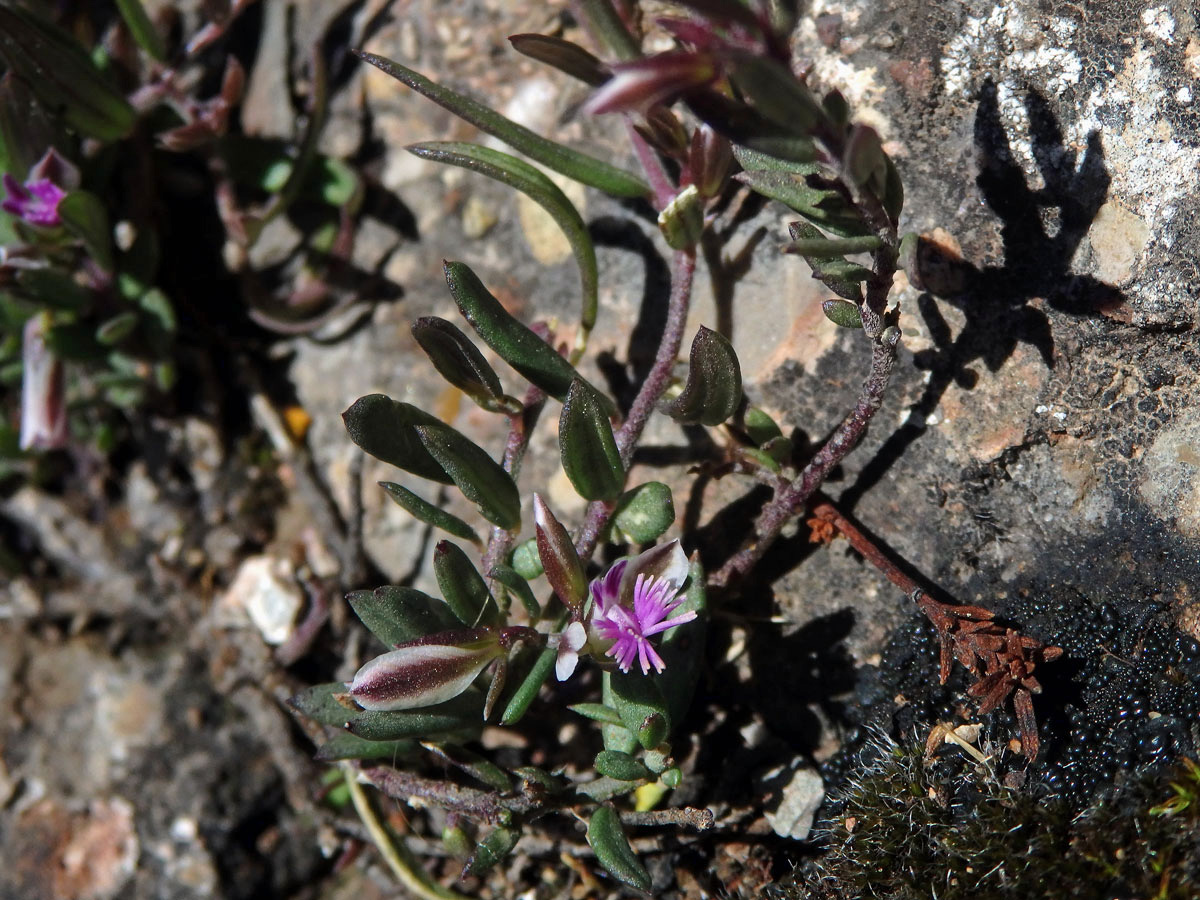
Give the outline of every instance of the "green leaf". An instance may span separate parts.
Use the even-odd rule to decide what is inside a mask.
[[[448,744],[426,742],[423,746],[435,755],[484,784],[501,793],[507,793],[513,790],[513,781],[505,770],[481,756],[455,744]]]
[[[882,246],[882,241],[877,237],[869,235],[855,238],[829,239],[822,236],[794,241],[784,247],[784,252],[821,259],[836,258],[844,255],[872,251]]]
[[[885,210],[889,215],[894,223],[898,221],[903,207],[904,197],[903,182],[893,159],[885,154],[886,166],[885,180],[882,200]]]
[[[104,271],[111,272],[113,268],[111,233],[108,216],[103,204],[94,194],[80,190],[70,192],[60,200],[57,209],[64,227],[82,241],[88,253]]]
[[[862,325],[861,313],[858,304],[842,299],[830,299],[822,302],[822,309],[824,314],[829,320],[842,327],[861,329]]]
[[[778,424],[766,413],[757,407],[749,406],[745,412],[742,423],[747,435],[754,444],[760,447],[768,441],[782,436],[782,432]]]
[[[103,322],[96,330],[96,340],[109,347],[118,344],[131,335],[138,323],[138,314],[133,311],[126,311]]]
[[[629,754],[620,751],[608,750],[602,750],[595,757],[594,766],[595,770],[602,775],[622,781],[636,781],[649,780],[654,777],[646,765]]]
[[[158,62],[166,61],[166,49],[162,39],[144,8],[140,0],[116,0],[117,8],[136,43]]]
[[[462,623],[472,627],[494,625],[500,620],[498,608],[488,589],[487,585],[463,550],[451,541],[440,541],[435,548],[433,565],[438,584],[446,603]]]
[[[92,59],[74,38],[50,22],[14,4],[0,4],[0,56],[8,65],[12,73],[28,86],[41,104],[52,114],[61,116],[68,126],[83,135],[105,141],[115,141],[128,135],[136,123],[135,111],[120,93],[97,68]]]
[[[822,228],[843,237],[869,236],[871,231],[858,212],[848,204],[846,198],[828,181],[827,172],[821,165],[813,162],[794,162],[744,147],[735,145],[733,149],[735,157],[745,170],[737,175],[736,179],[749,185],[760,194],[783,203]]]
[[[476,846],[462,873],[462,877],[477,877],[483,874],[509,856],[519,840],[520,834],[519,830],[502,826],[494,829],[481,841]]]
[[[638,742],[647,749],[652,749],[669,734],[672,722],[668,712],[666,701],[658,685],[659,676],[653,678],[637,672],[626,673],[614,672],[605,674],[610,678],[611,694],[604,701],[616,709],[625,728],[636,737]],[[607,749],[623,749],[618,746]]]
[[[520,681],[508,701],[500,718],[500,724],[505,726],[514,724],[522,718],[534,700],[555,665],[557,653],[555,648],[546,648],[540,651],[529,671]]]
[[[34,300],[38,306],[75,312],[83,312],[91,307],[93,300],[92,293],[77,282],[67,273],[55,268],[16,269],[16,281],[21,293]]]
[[[534,332],[508,313],[465,263],[448,261],[443,264],[447,283],[461,313],[488,346],[531,383],[556,399],[564,400],[573,380],[580,377],[572,365]],[[605,397],[602,401],[608,411],[615,412],[615,406]]]
[[[568,709],[594,721],[615,725],[621,725],[621,719],[616,710],[604,704],[596,703],[581,703],[568,706]]]
[[[350,717],[346,727],[351,733],[367,740],[388,741],[409,738],[436,739],[440,737],[462,735],[478,732],[482,726],[483,697],[480,692],[472,690],[437,705],[414,710],[386,711],[366,711]]]
[[[520,53],[557,69],[594,87],[604,83],[612,74],[610,69],[598,58],[585,49],[574,43],[554,36],[532,33],[509,35],[510,44]]]
[[[674,523],[675,515],[672,496],[669,486],[659,482],[647,482],[626,492],[618,499],[611,523],[624,536],[634,543],[648,543],[657,539]]]
[[[527,580],[533,580],[543,574],[543,569],[536,545],[536,538],[531,538],[516,546],[513,552],[511,561],[514,571]]]
[[[723,335],[701,326],[691,345],[688,377],[682,392],[675,399],[663,401],[660,406],[666,414],[679,421],[690,423],[697,422],[711,426],[720,424],[735,413],[742,400],[742,387],[740,365],[730,342]]]
[[[617,811],[611,805],[602,805],[595,810],[588,825],[587,839],[601,865],[617,880],[638,890],[649,892],[652,884],[649,874],[638,859],[622,829]]]
[[[575,5],[576,14],[581,16],[586,33],[597,35],[609,51],[622,60],[631,60],[639,58],[642,54],[637,40],[625,25],[611,0],[581,0]]]
[[[469,338],[454,325],[438,317],[430,316],[417,319],[412,326],[413,335],[436,369],[448,382],[462,391],[481,407],[493,412],[520,413],[520,402],[506,396],[498,376]]]
[[[649,193],[649,186],[638,177],[603,161],[548,140],[476,101],[439,85],[401,64],[373,54],[355,51],[358,56],[472,124],[547,167],[580,182],[619,197],[643,197]]]
[[[535,621],[541,616],[541,608],[533,592],[526,579],[513,568],[502,563],[496,563],[487,576],[498,582],[506,589],[517,596],[526,610],[530,618]]]
[[[432,504],[398,484],[390,482],[379,483],[396,503],[417,519],[447,532],[455,536],[482,546],[482,541],[472,528],[464,521],[448,512]]]
[[[347,599],[356,614],[367,628],[389,648],[429,635],[458,628],[460,623],[445,603],[415,589],[401,586],[383,586],[372,590],[355,591],[347,595]]]
[[[746,54],[738,57],[730,77],[756,110],[773,123],[800,137],[810,136],[821,124],[830,129],[831,124],[824,110],[807,86],[798,80],[784,65],[769,57]]]
[[[344,682],[333,682],[313,686],[303,690],[289,699],[288,704],[303,715],[324,725],[343,726],[356,714],[352,702],[349,707],[338,701],[335,696],[342,695],[348,697],[348,688]]]
[[[659,644],[658,651],[665,664],[664,671],[655,678],[656,685],[665,702],[668,723],[682,721],[690,705],[703,668],[709,614],[708,610],[705,574],[698,561],[693,561],[690,566],[689,579],[683,602],[672,612],[672,616],[696,612],[697,618],[693,621],[667,631]]]
[[[371,394],[359,399],[342,414],[350,438],[363,450],[379,459],[424,478],[443,483],[453,483],[453,479],[427,450],[415,430],[416,425],[441,424],[436,418],[410,404],[396,401],[382,394]]]
[[[565,473],[579,495],[588,500],[612,500],[618,496],[624,484],[625,473],[609,420],[594,390],[579,378],[572,383],[564,402],[559,423],[559,438],[560,456]]]
[[[581,324],[585,334],[594,327],[597,311],[597,267],[594,247],[586,225],[572,203],[552,181],[534,167],[508,154],[470,143],[456,142],[426,142],[412,145],[405,148],[419,157],[466,168],[506,184],[526,194],[549,213],[567,237],[580,271],[582,297]]]
[[[873,273],[869,269],[841,258],[827,258],[820,256],[806,256],[805,260],[813,270],[813,276],[823,283],[842,298],[857,304],[862,302],[862,293],[860,282],[870,277]],[[805,222],[794,222],[789,225],[789,232],[794,242],[805,243],[824,239],[817,228]]]
[[[317,761],[328,762],[351,759],[361,759],[368,760],[381,759],[393,762],[417,755],[421,746],[413,740],[383,741],[369,741],[348,733],[340,733],[321,745],[314,756]]]
[[[463,494],[476,505],[481,515],[489,521],[506,530],[514,530],[520,527],[520,497],[516,486],[508,472],[481,448],[450,426],[437,421],[413,426],[414,430],[424,447],[450,477]]]

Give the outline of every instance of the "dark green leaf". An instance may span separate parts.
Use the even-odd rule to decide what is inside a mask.
[[[459,262],[444,262],[444,270],[449,288],[462,314],[486,344],[530,382],[561,401],[565,398],[573,380],[580,377],[571,364],[535,333],[508,313],[468,266]],[[616,408],[604,397],[605,408],[611,412]]]
[[[594,767],[599,774],[622,781],[639,781],[652,779],[652,774],[646,765],[629,754],[620,751],[602,750],[595,756]]]
[[[478,877],[508,857],[516,845],[520,835],[518,830],[501,826],[496,828],[478,843],[463,872],[463,877]]]
[[[756,110],[772,122],[801,137],[809,136],[820,125],[824,124],[827,129],[831,124],[823,109],[806,85],[796,79],[788,69],[777,61],[768,57],[747,54],[739,57],[733,69],[732,79]]]
[[[104,321],[96,330],[96,338],[101,344],[112,346],[121,342],[131,334],[137,326],[138,320],[137,312],[127,311]]]
[[[99,72],[90,56],[71,36],[48,21],[14,4],[0,4],[0,54],[15,75],[29,87],[42,105],[52,114],[62,116],[68,126],[84,135],[104,141],[115,141],[128,135],[136,123],[136,113],[117,89]]]
[[[343,419],[351,439],[363,450],[381,460],[422,477],[447,484],[453,483],[453,479],[427,450],[415,430],[415,425],[442,424],[434,417],[410,404],[396,401],[382,394],[371,394],[359,399],[343,413]]]
[[[60,200],[57,209],[63,224],[66,229],[81,240],[89,254],[98,265],[107,272],[112,272],[113,264],[111,234],[108,216],[103,204],[96,196],[86,191],[76,190],[69,193]]]
[[[842,327],[861,329],[862,325],[861,313],[858,304],[843,299],[830,299],[822,302],[822,309],[824,314],[829,320]]]
[[[389,741],[369,741],[348,733],[339,733],[319,747],[315,756],[316,760],[324,762],[352,759],[381,759],[393,762],[416,755],[420,749],[420,744],[411,740]]]
[[[560,456],[564,470],[576,491],[586,500],[612,500],[618,496],[624,484],[625,473],[607,414],[594,390],[579,378],[572,383],[564,401],[559,423],[559,438]]]
[[[455,744],[424,743],[425,748],[445,761],[495,790],[505,794],[513,789],[512,779],[503,769],[483,757]]]
[[[92,306],[92,294],[67,273],[55,268],[17,269],[16,278],[21,293],[33,299],[39,306],[77,312],[83,312]]]
[[[594,248],[586,225],[572,203],[558,187],[536,168],[508,154],[474,144],[459,142],[427,142],[408,146],[409,151],[420,157],[447,164],[463,167],[487,176],[520,190],[544,208],[561,228],[571,246],[580,271],[582,299],[581,310],[582,333],[586,335],[594,326],[597,312],[597,266]]]
[[[599,803],[634,791],[640,786],[635,782],[629,782],[603,776],[592,781],[577,785],[575,789],[579,793]]]
[[[104,357],[108,350],[95,339],[94,329],[79,323],[65,323],[52,326],[46,333],[45,342],[48,349],[56,356],[65,360],[89,361]]]
[[[648,482],[626,492],[618,499],[612,522],[622,535],[637,543],[648,543],[657,539],[674,523],[675,515],[672,496],[669,486],[659,482]]]
[[[451,478],[464,495],[476,505],[481,515],[489,521],[507,530],[517,529],[520,525],[520,496],[511,476],[482,449],[453,428],[440,422],[414,425],[414,430],[425,448]]]
[[[742,389],[740,365],[732,346],[725,337],[716,332],[701,326],[691,345],[688,377],[682,392],[676,398],[662,402],[661,407],[666,414],[682,422],[718,425],[734,414],[742,400]]]
[[[742,423],[747,435],[756,446],[761,446],[769,440],[782,436],[782,432],[778,424],[766,413],[757,407],[749,406],[745,412]]]
[[[611,75],[611,70],[598,58],[585,49],[576,44],[558,37],[534,33],[512,35],[508,38],[513,48],[522,54],[553,67],[592,86],[597,86],[605,82]]]
[[[845,128],[850,122],[850,107],[844,96],[838,90],[830,90],[822,100],[822,105],[829,119],[839,128]]]
[[[615,725],[621,725],[621,719],[616,710],[603,704],[595,703],[581,703],[569,706],[568,709],[594,721]]]
[[[514,570],[522,577],[528,580],[532,580],[543,574],[541,562],[536,545],[536,538],[531,538],[516,546],[513,552],[511,561]]]
[[[505,726],[514,724],[520,720],[533,702],[549,674],[554,668],[557,655],[555,648],[545,648],[539,652],[527,674],[520,681],[508,701],[501,716],[500,724]]]
[[[785,246],[783,251],[807,257],[825,259],[841,257],[846,254],[869,252],[882,246],[882,241],[877,237],[870,235],[854,238],[830,239],[821,237],[797,240]]]
[[[819,280],[842,298],[857,304],[862,303],[862,293],[860,282],[871,276],[871,270],[841,258],[826,258],[818,256],[806,256],[805,260],[813,270],[813,276]],[[800,243],[824,239],[819,230],[805,222],[794,222],[789,225],[789,231],[793,241]]]
[[[460,623],[445,603],[412,588],[399,586],[384,586],[371,590],[356,591],[346,596],[355,613],[371,632],[390,648],[427,635],[457,629]]]
[[[650,876],[637,857],[622,829],[619,817],[615,809],[607,804],[597,808],[590,818],[587,834],[587,839],[601,865],[617,880],[641,891],[649,892],[651,885]]]
[[[505,396],[498,376],[469,338],[454,325],[438,317],[431,316],[417,319],[412,326],[413,336],[441,375],[482,407],[490,411],[512,413],[520,412],[520,403]]]
[[[623,724],[607,723],[602,723],[601,732],[604,748],[612,750],[619,750],[623,752],[632,753],[638,749],[639,745],[635,732],[637,729],[631,730]],[[619,705],[613,682],[614,675],[619,673],[604,670],[601,677],[603,705],[616,710]],[[638,728],[644,720],[644,716],[638,722]]]
[[[415,710],[395,711],[369,711],[350,716],[347,726],[351,733],[368,740],[396,740],[408,738],[436,739],[444,736],[476,733],[482,726],[483,695],[473,690],[438,705]]]
[[[889,215],[893,222],[897,222],[903,207],[904,195],[903,182],[894,161],[890,156],[886,156],[886,170],[884,188],[882,200],[885,210]]]
[[[625,25],[611,0],[580,0],[575,7],[582,19],[585,31],[598,36],[608,50],[621,60],[631,60],[639,58],[641,54],[638,42]]]
[[[459,538],[471,541],[478,545],[482,544],[481,539],[467,523],[448,512],[432,504],[398,484],[390,482],[380,482],[381,486],[385,489],[394,501],[417,519],[447,532]]]
[[[166,60],[166,49],[162,39],[146,12],[140,0],[116,0],[117,7],[136,43],[157,61],[162,62]]]
[[[405,66],[374,54],[357,52],[360,57],[472,124],[547,167],[580,182],[619,197],[641,197],[649,194],[649,187],[638,177],[603,161],[548,140],[476,101],[437,84]]]
[[[333,682],[310,687],[300,692],[288,700],[289,705],[305,716],[325,725],[344,726],[356,713],[352,701],[349,707],[335,698],[340,695],[349,698],[347,684],[340,682]]]
[[[496,563],[487,576],[498,582],[506,589],[517,596],[533,621],[541,616],[541,608],[533,592],[526,579],[513,568],[501,563]]]
[[[626,673],[610,672],[611,696],[604,701],[616,709],[625,728],[637,737],[639,744],[650,750],[669,734],[671,723],[665,699],[658,683],[662,676],[652,678],[637,672]],[[675,631],[689,626],[685,625]]]
[[[440,541],[435,548],[434,561],[434,572],[446,603],[458,618],[465,624],[472,627],[494,625],[500,620],[498,608],[485,583],[463,550],[451,541]]]
[[[887,157],[882,148],[882,142],[877,132],[869,126],[858,124],[853,127],[845,148],[844,164],[847,175],[855,184],[878,195],[882,194],[887,175]]]

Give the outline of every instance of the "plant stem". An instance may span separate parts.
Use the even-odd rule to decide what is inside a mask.
[[[346,763],[342,765],[345,773],[345,783],[349,791],[355,809],[370,835],[373,842],[398,881],[411,893],[422,900],[470,900],[464,896],[430,881],[404,845],[393,841],[376,816],[362,787],[357,780],[357,771],[353,765]]]
[[[538,388],[531,386],[523,399],[522,412],[510,416],[510,425],[501,466],[517,481],[524,455],[528,447],[529,437],[545,404],[546,394]],[[486,578],[495,565],[507,554],[515,534],[497,526],[492,529],[486,550],[481,563],[483,572]]]
[[[634,127],[631,119],[627,114],[624,118],[627,134],[641,166],[653,191],[655,207],[660,212],[667,207],[675,196],[678,190],[670,178],[657,154]]]
[[[814,517],[830,524],[847,539],[853,548],[907,595],[911,597],[919,590],[919,585],[896,566],[873,542],[848,520],[827,500],[814,505],[811,511]]]
[[[895,251],[889,245],[875,252],[875,273],[868,282],[866,300],[860,307],[864,331],[872,343],[871,365],[855,406],[795,479],[777,491],[773,499],[764,507],[756,521],[753,542],[736,553],[712,576],[711,584],[716,587],[726,587],[735,580],[743,578],[766,552],[789,520],[799,512],[825,480],[830,472],[856,446],[881,403],[895,365],[900,333],[898,329],[886,326],[884,311],[895,266]]]
[[[679,352],[689,311],[696,265],[695,248],[688,248],[675,252],[671,291],[668,301],[667,321],[654,363],[633,402],[627,417],[615,436],[616,442],[623,466],[628,470],[635,449],[649,418],[667,386]],[[615,507],[611,502],[593,501],[588,508],[584,524],[576,541],[576,550],[581,560],[588,560],[594,551],[600,535]]]

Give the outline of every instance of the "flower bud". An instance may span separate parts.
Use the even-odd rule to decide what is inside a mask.
[[[27,321],[23,334],[23,370],[21,424],[19,445],[22,450],[31,449],[46,450],[65,448],[68,436],[63,363],[46,348],[45,334],[49,324],[49,316],[43,313],[35,315]]]
[[[472,629],[430,635],[401,645],[363,665],[348,686],[351,697],[364,709],[380,711],[402,710],[435,705],[451,699],[465,691],[488,664],[503,654],[500,635],[490,629]]]

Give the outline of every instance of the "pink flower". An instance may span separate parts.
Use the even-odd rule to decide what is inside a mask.
[[[6,196],[0,205],[3,210],[35,226],[48,227],[58,226],[61,222],[58,212],[58,204],[65,195],[64,191],[47,178],[34,179],[21,184],[10,174],[4,174],[3,180]]]
[[[668,618],[684,602],[679,594],[688,573],[687,559],[676,540],[656,547],[632,559],[619,561],[608,573],[592,582],[591,593],[594,602],[591,625],[596,638],[609,644],[606,654],[614,659],[622,672],[628,672],[636,657],[644,675],[652,668],[661,673],[666,665],[649,640],[653,636],[698,618],[695,610]]]

